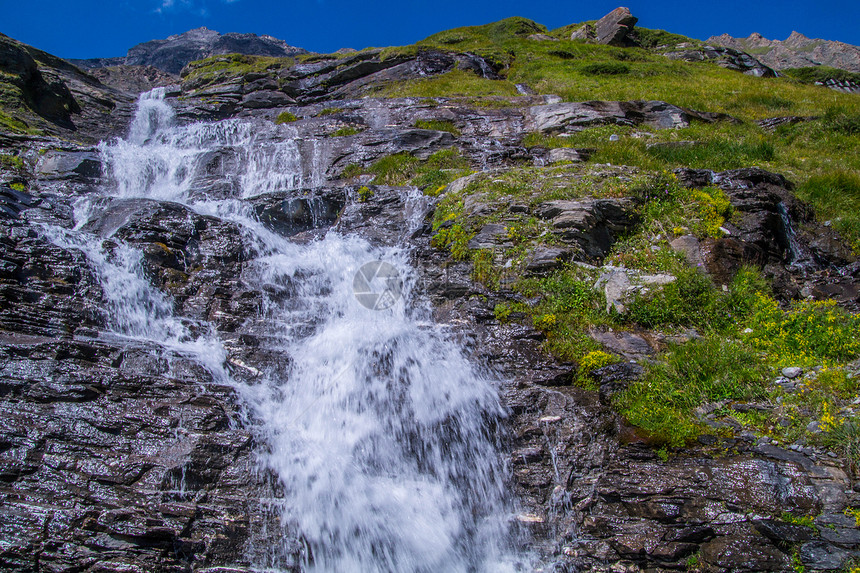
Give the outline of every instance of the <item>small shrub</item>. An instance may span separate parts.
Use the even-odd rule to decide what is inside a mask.
[[[15,155],[4,154],[0,156],[0,167],[11,169],[16,171],[20,171],[24,169],[24,164],[23,160],[19,157]]]
[[[373,190],[366,186],[361,186],[357,191],[358,198],[359,202],[365,202],[371,198],[374,194]]]
[[[17,182],[13,182],[8,186],[12,189],[20,192],[24,192],[26,191],[26,187],[23,183]]]
[[[350,178],[357,177],[365,173],[365,169],[358,163],[349,163],[346,167],[341,174],[341,177],[346,178]]]
[[[555,314],[544,314],[533,318],[533,325],[536,329],[545,331],[550,330],[555,326],[557,322],[557,318]]]
[[[454,224],[453,225],[439,229],[436,235],[432,238],[431,243],[432,246],[439,249],[447,249],[455,260],[466,260],[469,256],[469,252],[468,243],[471,239],[473,235],[465,230],[460,224]]]
[[[512,312],[510,305],[506,303],[498,303],[494,308],[494,316],[496,320],[502,323],[506,322],[510,316]]]
[[[343,127],[338,129],[331,134],[331,137],[341,137],[354,135],[362,132],[363,130],[352,126]]]
[[[332,108],[325,108],[320,111],[317,115],[317,117],[323,117],[337,114],[343,112],[344,108],[334,107]]]
[[[410,179],[416,173],[418,165],[421,160],[407,153],[398,153],[381,158],[371,165],[368,171],[376,176],[374,180],[374,184],[393,185],[399,185],[404,183]]]
[[[788,512],[783,512],[779,518],[784,522],[810,528],[815,529],[814,522],[814,517],[810,515],[800,516],[796,516]]]
[[[297,121],[299,118],[294,114],[288,111],[284,111],[279,114],[276,118],[275,123],[280,124],[291,123]]]
[[[783,311],[774,300],[763,295],[758,295],[758,300],[749,324],[753,332],[748,338],[748,343],[767,353],[776,364],[806,366],[847,362],[860,355],[860,316],[851,314],[838,307],[836,301],[803,301],[793,304],[789,310]]]

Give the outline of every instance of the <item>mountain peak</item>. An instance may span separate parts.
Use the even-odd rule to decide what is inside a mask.
[[[124,58],[81,60],[75,60],[75,64],[87,69],[124,64],[129,65],[152,66],[163,72],[176,75],[190,62],[215,55],[234,53],[275,57],[289,57],[309,52],[304,49],[292,46],[281,40],[271,36],[246,33],[229,33],[223,34],[205,27],[199,27],[179,34],[171,35],[164,39],[157,39],[142,43],[130,48]]]

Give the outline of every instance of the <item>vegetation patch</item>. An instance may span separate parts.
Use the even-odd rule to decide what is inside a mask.
[[[279,124],[291,123],[297,121],[299,118],[294,114],[288,111],[285,111],[278,114],[274,123]]]
[[[860,74],[826,66],[811,67],[793,68],[780,70],[780,72],[803,83],[812,84],[818,82],[822,83],[832,79],[838,81],[860,84]]]
[[[413,126],[420,129],[425,129],[439,131],[443,131],[451,133],[456,136],[460,136],[460,131],[452,122],[443,120],[417,120]]]
[[[614,405],[628,421],[648,432],[656,441],[675,447],[684,445],[707,431],[693,411],[703,404],[724,400],[747,400],[765,397],[768,368],[761,364],[756,353],[743,345],[732,341],[716,337],[710,337],[674,347],[664,355],[662,361],[649,365],[645,378],[635,382],[615,399]]]
[[[339,137],[355,135],[364,131],[364,129],[351,126],[346,126],[340,128],[336,130],[329,135],[332,137]]]
[[[343,173],[343,177],[354,177],[364,174],[370,174],[374,175],[373,183],[379,185],[403,185],[410,184],[420,188],[431,195],[439,192],[448,183],[471,172],[469,162],[462,156],[457,148],[449,148],[434,153],[424,161],[407,153],[400,153],[382,157],[371,165],[366,167],[356,164],[349,165]]]

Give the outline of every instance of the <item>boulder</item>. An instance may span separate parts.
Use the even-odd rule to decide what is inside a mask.
[[[629,44],[628,36],[632,31],[638,19],[632,15],[629,9],[625,7],[619,7],[597,21],[594,27],[596,39],[597,43],[618,46],[625,46]]]
[[[560,268],[571,259],[573,253],[572,249],[556,247],[538,247],[527,259],[526,269],[527,273],[539,274]]]
[[[570,40],[586,41],[595,39],[595,31],[593,26],[589,24],[585,24],[572,32],[570,36]]]
[[[550,220],[552,231],[563,242],[578,246],[588,260],[599,260],[606,256],[617,238],[635,225],[637,219],[632,209],[632,203],[625,199],[585,199],[581,200],[557,200],[544,203],[536,208],[537,217]]]

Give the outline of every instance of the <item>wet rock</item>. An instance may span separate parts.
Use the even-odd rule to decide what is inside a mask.
[[[701,556],[703,561],[724,570],[737,571],[785,571],[790,568],[790,557],[771,544],[754,537],[746,537],[726,536],[717,538],[703,545],[701,549]]]
[[[267,90],[254,91],[242,97],[241,104],[245,109],[266,109],[286,106],[295,103],[295,100],[280,91]]]
[[[851,553],[843,549],[838,548],[831,544],[825,541],[812,541],[801,546],[799,552],[800,558],[803,564],[811,569],[828,571],[841,569],[848,560],[852,557]]]
[[[38,162],[37,173],[42,177],[49,180],[70,180],[90,182],[98,179],[101,175],[101,160],[96,150],[71,152],[57,151],[50,151]]]
[[[815,537],[815,530],[811,528],[800,525],[796,525],[773,520],[759,520],[754,523],[756,530],[782,548],[787,550],[791,548],[793,544],[809,541]]]
[[[345,205],[345,198],[342,191],[332,190],[333,191],[313,192],[304,191],[269,194],[256,197],[253,201],[257,215],[264,224],[272,230],[284,236],[290,237],[300,233],[334,224]]]

